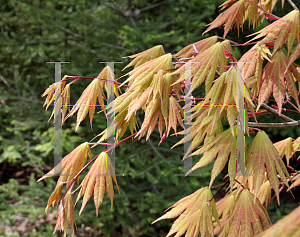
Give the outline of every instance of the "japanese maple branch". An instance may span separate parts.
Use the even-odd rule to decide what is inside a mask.
[[[300,112],[300,110],[292,103],[288,100],[286,102],[291,105],[294,109],[296,109],[299,114]]]
[[[248,122],[248,126],[255,127],[283,127],[294,126],[298,126],[299,128],[300,124],[300,119],[299,121],[283,123],[260,123],[252,122]]]
[[[67,187],[66,191],[63,196],[61,200],[61,203],[64,198],[66,194],[69,190],[74,184],[76,180],[80,175],[89,165],[95,161],[102,152],[108,152],[113,149],[113,148],[126,141],[135,136],[138,133],[135,133],[122,140],[118,142],[114,145],[113,145],[108,149],[103,150],[103,151],[96,156],[85,165],[79,172],[76,176],[74,176],[72,180],[71,180],[67,182],[71,182],[71,184]]]
[[[294,9],[295,10],[299,11],[298,7],[294,4],[292,0],[287,0]]]
[[[262,102],[261,107],[265,109],[276,116],[287,122],[297,122],[297,125],[293,125],[293,126],[297,126],[300,127],[300,126],[297,121],[294,120],[282,114],[281,114],[264,103],[263,104]],[[254,98],[254,100],[257,104],[259,103],[257,98]]]
[[[244,190],[245,188],[238,180],[234,179],[234,181],[241,185]]]

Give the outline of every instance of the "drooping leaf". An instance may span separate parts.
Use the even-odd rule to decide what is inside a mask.
[[[57,221],[53,234],[54,234],[59,226],[60,230],[60,231],[64,231],[64,237],[68,236],[67,235],[68,226],[70,226],[72,230],[72,235],[73,237],[75,232],[74,228],[74,224],[76,228],[74,209],[74,205],[72,195],[70,191],[68,191],[65,196],[63,200],[63,204],[59,205],[57,213]]]
[[[225,38],[228,33],[233,27],[235,24],[239,33],[239,28],[243,28],[243,24],[247,18],[248,20],[249,18],[249,26],[251,22],[254,28],[259,21],[259,14],[258,9],[256,6],[249,2],[242,0],[238,1],[233,4],[231,3],[235,2],[230,0],[221,5],[222,9],[223,9],[230,6],[227,10],[220,14],[213,22],[209,24],[209,26],[205,31],[203,34],[207,33],[209,31],[222,25],[225,25],[224,29],[224,33],[223,37]],[[257,4],[257,0],[252,1]]]
[[[70,84],[67,84],[63,90],[61,96],[61,104],[59,103],[55,103],[55,106],[50,117],[48,121],[50,121],[52,117],[55,113],[55,111],[58,111],[62,106],[62,122],[65,118],[65,116],[68,110],[70,111]]]
[[[114,92],[116,97],[118,97],[121,92],[120,89],[115,83],[118,80],[115,77],[114,73],[110,67],[108,66],[106,66],[99,74],[97,77],[99,80],[100,78],[100,88],[105,88],[106,91],[108,91],[108,86],[107,88],[108,83],[113,83],[114,87]]]
[[[285,73],[288,64],[286,55],[282,52],[277,52],[272,58],[272,62],[269,62],[266,66],[263,71],[262,80],[262,85],[259,92],[259,99],[258,97],[259,102],[257,108],[257,112],[261,104],[267,100],[272,92],[277,104],[279,108],[279,113],[281,113],[283,101],[285,97],[286,93],[286,88],[291,96],[296,102],[299,108],[300,107],[299,102],[297,89],[295,83],[293,79],[293,75],[298,76],[296,71],[291,64],[290,69]]]
[[[59,174],[61,171],[63,175],[59,177],[57,184],[60,184],[60,182],[68,181],[72,180],[75,175],[81,170],[88,156],[91,158],[91,153],[90,148],[87,142],[86,142],[82,144],[81,144],[66,156],[62,159],[62,161],[46,174],[37,181],[38,182],[48,177],[51,177],[58,174]]]
[[[206,95],[203,105],[209,104],[209,113],[211,112],[213,107],[222,107],[221,112],[226,109],[228,121],[231,129],[232,134],[234,134],[234,123],[237,117],[238,92],[243,95],[246,106],[245,107],[249,108],[254,115],[253,104],[250,95],[249,91],[245,87],[243,88],[237,87],[238,77],[238,69],[236,66],[232,66],[230,69],[223,73],[221,75],[215,82],[214,84]],[[248,130],[247,121],[245,122],[246,130]],[[241,85],[243,85],[245,81],[241,81]]]
[[[279,206],[279,181],[277,175],[279,175],[284,184],[289,187],[286,177],[290,178],[289,174],[276,149],[264,131],[259,131],[256,135],[249,148],[246,154],[246,173],[249,174],[253,172],[254,175],[253,180],[253,185],[254,195],[256,199],[260,187],[264,181],[264,174],[266,171],[269,180],[272,187],[275,192]]]
[[[197,119],[192,123],[192,127],[185,130],[177,133],[179,135],[192,134],[192,143],[187,152],[188,154],[197,148],[203,142],[204,138],[212,137],[214,138],[223,131],[222,122],[221,124],[221,119],[224,115],[225,111],[221,112],[222,107],[213,107],[213,112],[209,114],[210,106],[200,106],[204,103],[202,101],[192,108],[193,112],[192,117]],[[189,137],[183,137],[179,142],[174,145],[171,149],[178,145],[183,144],[188,141]],[[186,153],[185,156],[186,158]]]
[[[187,175],[191,172],[196,169],[204,166],[210,163],[216,158],[216,160],[212,172],[209,187],[213,184],[214,179],[219,175],[225,166],[229,158],[230,159],[228,170],[230,174],[236,174],[231,172],[234,170],[235,172],[235,167],[231,167],[236,165],[236,136],[232,136],[230,129],[228,129],[217,136],[209,142],[205,143],[201,148],[191,154],[194,155],[198,155],[203,154],[202,158],[188,171],[186,175]],[[234,176],[231,176],[231,183],[233,183]]]
[[[59,98],[60,92],[63,91],[66,83],[66,81],[65,79],[69,76],[63,76],[65,77],[61,81],[51,84],[45,91],[42,95],[43,98],[46,94],[47,96],[45,102],[43,106],[47,105],[46,110],[47,110],[50,105],[54,100]]]
[[[293,10],[288,14],[272,23],[272,24],[255,33],[251,35],[258,34],[258,35],[251,40],[249,42],[265,36],[265,38],[260,43],[264,43],[275,40],[274,48],[272,54],[276,54],[274,53],[287,42],[288,50],[288,54],[289,54],[292,48],[293,44],[296,38],[297,39],[299,43],[299,11]]]
[[[206,50],[200,53],[194,58],[189,61],[191,66],[189,67],[181,67],[171,74],[181,74],[175,84],[185,81],[185,73],[187,70],[191,70],[191,75],[193,75],[191,90],[192,91],[201,85],[205,79],[205,83],[206,93],[210,89],[214,79],[217,69],[221,75],[225,71],[225,67],[227,64],[228,60],[225,55],[224,51],[228,49],[228,41],[224,41],[221,43],[217,43],[212,46]],[[226,45],[226,48],[223,46]]]
[[[129,78],[122,83],[122,85],[128,82],[130,82],[127,84],[131,87],[127,89],[128,93],[134,91],[138,90],[140,93],[144,90],[149,87],[149,86],[152,81],[154,75],[160,70],[167,69],[171,69],[173,68],[172,63],[172,55],[170,54],[166,54],[159,57],[146,62],[135,68],[125,75],[129,75]]]
[[[77,115],[76,128],[75,130],[76,132],[80,124],[84,119],[89,112],[89,114],[91,127],[92,127],[92,122],[97,104],[97,97],[100,106],[106,115],[106,110],[104,102],[104,93],[101,87],[101,82],[96,77],[84,91],[68,115],[63,122],[74,114],[78,111]]]
[[[175,217],[179,216],[172,226],[167,236],[168,237],[176,233],[176,237],[182,236],[186,232],[185,237],[197,237],[201,232],[201,237],[208,236],[210,237],[213,236],[213,217],[218,223],[219,221],[218,214],[216,208],[214,199],[212,199],[212,194],[209,188],[205,187],[186,197],[182,199],[169,208],[173,208],[161,217],[154,221],[152,224],[163,219],[175,218]]]
[[[83,200],[81,208],[79,214],[82,212],[87,202],[90,198],[94,191],[94,201],[96,208],[96,213],[98,217],[98,210],[103,200],[105,191],[105,188],[111,201],[111,209],[113,206],[113,199],[114,195],[112,178],[117,186],[119,193],[120,193],[112,164],[109,157],[108,157],[106,152],[102,152],[98,157],[85,177],[80,186],[81,187],[77,197],[76,203],[83,195]]]
[[[266,210],[262,205],[259,200],[254,201],[254,196],[248,189],[244,189],[236,198],[236,201],[232,213],[229,217],[227,224],[220,233],[219,237],[229,237],[238,236],[251,237],[262,232],[270,227],[271,223],[270,219]]]
[[[256,83],[259,89],[261,86],[261,74],[263,63],[263,58],[269,61],[271,60],[267,57],[271,55],[271,53],[267,47],[263,44],[255,44],[250,50],[245,53],[239,61],[239,62],[244,63],[243,69],[242,71],[244,78],[244,80],[248,80],[248,78],[254,74],[255,74],[256,78]]]
[[[58,174],[62,172],[57,182],[56,188],[55,189],[49,198],[45,212],[47,212],[51,204],[54,205],[55,201],[58,205],[58,203],[62,195],[63,182],[67,181],[71,181],[79,172],[83,167],[86,161],[88,155],[91,159],[91,152],[88,143],[83,143],[62,159],[62,161],[46,174],[37,181],[38,182],[48,177],[51,177]]]

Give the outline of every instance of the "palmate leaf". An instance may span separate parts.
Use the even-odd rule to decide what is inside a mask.
[[[258,237],[270,237],[268,236],[277,237],[283,237],[281,236],[288,237],[295,237],[300,236],[300,206],[295,209],[289,214],[287,215],[282,219],[277,222],[271,227],[257,236]]]
[[[63,121],[63,122],[67,119],[72,116],[78,111],[77,115],[76,128],[75,130],[76,132],[80,124],[84,119],[89,112],[89,114],[91,127],[92,127],[92,122],[97,104],[97,97],[100,106],[105,114],[106,116],[106,108],[104,102],[105,94],[104,96],[103,87],[105,87],[107,91],[107,82],[102,80],[107,80],[109,79],[113,81],[115,81],[114,73],[112,71],[110,67],[105,67],[100,73],[97,78],[94,79],[84,91],[68,115]],[[118,92],[115,86],[115,94],[118,95]]]
[[[277,175],[278,174],[285,185],[289,187],[286,177],[290,178],[289,174],[276,149],[264,131],[259,131],[256,135],[251,144],[246,154],[246,173],[249,174],[253,172],[254,175],[253,180],[253,186],[254,194],[255,198],[256,198],[260,188],[264,181],[264,174],[266,171],[269,180],[272,187],[275,192],[279,206],[279,181]]]
[[[92,121],[94,116],[96,103],[97,103],[97,98],[100,105],[104,112],[106,111],[103,98],[104,98],[104,94],[101,87],[100,86],[100,80],[96,79],[94,79],[90,84],[84,91],[68,115],[63,122],[74,114],[78,111],[77,115],[76,128],[75,130],[76,132],[80,124],[84,119],[89,112],[89,114],[91,127],[92,127]]]
[[[61,172],[65,175],[59,177],[63,179],[61,180],[57,180],[60,181],[64,182],[65,180],[70,181],[81,169],[86,161],[88,155],[91,159],[91,152],[87,141],[76,148],[62,159],[62,161],[46,174],[40,178],[37,182],[38,182],[48,177],[51,177],[58,174]]]
[[[208,201],[212,198],[212,194],[209,188],[205,187],[200,189],[194,193],[182,199],[168,209],[173,208],[161,217],[154,221],[152,224],[163,219],[175,218],[175,217],[179,216],[172,226],[167,236],[168,237],[176,233],[175,237],[181,236],[186,232],[185,237],[197,237],[201,232],[201,237],[208,236],[208,237],[213,236],[213,217],[218,223],[219,221],[218,214],[216,208],[214,198],[209,203]]]
[[[214,79],[217,69],[221,75],[225,70],[225,66],[227,66],[228,59],[226,57],[224,51],[232,51],[229,41],[226,40],[221,43],[217,43],[212,46],[204,51],[200,53],[194,58],[189,61],[191,64],[191,68],[181,67],[172,74],[181,74],[175,84],[185,81],[185,70],[191,70],[191,75],[193,75],[191,90],[193,91],[198,87],[205,81],[205,85],[206,93],[210,89]]]
[[[58,111],[57,107],[59,107],[59,109],[62,105],[62,122],[65,118],[65,116],[68,110],[70,111],[70,84],[67,84],[63,90],[61,94],[61,104],[57,103],[55,103],[55,106],[49,119],[48,122],[50,121],[52,117],[55,113],[55,111]]]
[[[245,53],[239,61],[239,63],[244,63],[242,73],[246,84],[249,80],[250,78],[254,73],[253,79],[255,79],[251,87],[255,87],[251,90],[253,96],[254,97],[258,96],[262,83],[262,75],[263,59],[270,61],[269,57],[267,56],[271,56],[271,52],[269,50],[264,44],[259,44],[254,45],[249,51]]]
[[[271,185],[269,180],[268,179],[266,171],[264,174],[264,180],[262,185],[261,185],[257,194],[257,198],[260,202],[261,204],[265,204],[267,208],[268,202],[271,198]],[[248,188],[251,193],[255,194],[254,185],[254,181],[253,176],[248,176],[246,181],[243,184],[243,186]],[[243,190],[243,188],[239,183],[235,183],[233,187],[238,189],[238,193]],[[243,176],[238,176],[234,178],[241,183],[243,182]]]
[[[279,19],[270,25],[255,33],[249,36],[251,36],[257,34],[259,34],[248,42],[250,42],[257,39],[265,36],[265,38],[260,43],[264,43],[275,40],[274,48],[272,54],[276,54],[274,53],[287,42],[288,50],[288,54],[289,54],[292,48],[293,44],[296,38],[297,39],[299,43],[299,18],[300,14],[299,11],[293,10],[282,18]]]
[[[225,24],[223,37],[225,38],[227,34],[232,28],[236,23],[237,27],[238,31],[239,31],[240,26],[241,28],[244,22],[245,6],[245,2],[244,0],[240,0],[234,4],[228,9],[217,17],[211,24],[210,22],[208,29],[207,28],[203,34],[204,34],[213,29]]]
[[[289,165],[289,162],[290,158],[294,155],[295,151],[294,152],[293,142],[292,138],[288,137],[290,138],[285,139],[274,144],[274,145],[278,152],[280,156],[281,157],[285,156],[287,161],[287,165]]]
[[[288,63],[286,55],[282,52],[278,52],[271,58],[272,62],[268,62],[263,71],[262,80],[262,85],[259,91],[259,99],[258,97],[259,102],[257,108],[257,112],[261,105],[261,104],[267,100],[272,92],[276,102],[279,108],[279,114],[281,113],[283,101],[285,97],[286,93],[286,88],[290,95],[296,102],[299,108],[300,108],[298,96],[298,91],[295,83],[293,77],[299,78],[299,74],[292,64],[287,70],[287,65]]]
[[[270,219],[266,210],[262,205],[259,200],[254,201],[254,196],[248,189],[244,189],[242,192],[237,195],[233,210],[228,220],[226,225],[220,233],[219,237],[234,237],[238,236],[251,237],[255,235],[260,233],[270,227],[271,223]]]
[[[159,57],[146,62],[143,64],[133,69],[133,70],[123,76],[129,75],[129,78],[125,80],[122,84],[123,85],[128,82],[130,82],[127,84],[131,87],[127,89],[128,93],[134,91],[138,91],[141,93],[144,89],[148,88],[152,81],[154,75],[160,70],[167,69],[171,69],[173,68],[172,63],[172,56],[169,52],[169,54],[166,54]]]
[[[199,106],[205,106],[207,103],[209,107],[209,113],[212,111],[213,107],[221,107],[221,113],[224,109],[227,113],[227,117],[231,130],[232,134],[234,134],[234,123],[236,119],[237,115],[237,109],[236,107],[238,98],[237,93],[238,89],[245,99],[245,103],[252,113],[254,114],[253,106],[254,106],[251,99],[250,94],[247,88],[243,88],[237,87],[237,83],[238,77],[237,78],[238,70],[237,66],[231,66],[229,70],[221,74],[221,76],[216,80],[214,84],[206,95],[204,102]],[[248,119],[246,115],[246,122],[245,124],[246,130],[248,133]],[[243,80],[241,83],[243,84]]]
[[[236,146],[237,148],[236,140],[236,136],[233,136],[230,129],[220,133],[220,134],[210,141],[206,143],[198,150],[192,153],[192,155],[198,155],[203,154],[202,158],[188,171],[186,175],[187,175],[191,172],[196,169],[204,166],[210,163],[216,158],[211,175],[211,178],[209,186],[210,188],[215,179],[221,172],[225,166],[229,158],[228,170],[229,174],[236,174]],[[230,176],[231,184],[233,184],[234,176]]]
[[[62,195],[62,182],[69,181],[73,179],[83,167],[87,159],[88,155],[91,159],[91,152],[88,143],[83,143],[62,159],[62,161],[46,174],[37,181],[38,182],[48,177],[51,177],[58,174],[62,171],[62,173],[57,182],[56,188],[55,189],[49,198],[45,212],[47,212],[51,204],[54,205],[55,201],[58,205],[58,203]]]
[[[224,33],[223,37],[225,38],[228,33],[233,27],[235,25],[236,25],[239,34],[239,30],[240,26],[243,30],[243,24],[247,18],[248,20],[249,18],[249,25],[252,24],[254,28],[259,21],[259,12],[257,7],[253,4],[244,0],[237,1],[237,2],[229,0],[221,5],[222,9],[223,9],[230,6],[227,10],[220,14],[213,22],[209,24],[209,27],[205,30],[204,34],[211,30],[212,29],[219,27],[224,24],[225,25],[224,29]],[[254,0],[253,2],[257,4],[258,4],[258,0]],[[232,3],[235,2],[234,4]]]
[[[117,98],[121,92],[120,88],[113,82],[116,82],[117,80],[112,70],[109,66],[107,66],[98,74],[97,78],[100,79],[100,88],[105,88],[106,91],[108,91],[107,87],[107,83],[113,83],[114,85],[114,93]]]
[[[111,209],[113,206],[113,200],[114,194],[112,177],[117,186],[119,193],[120,193],[112,164],[109,157],[108,157],[106,152],[102,152],[96,160],[87,174],[79,187],[81,187],[77,197],[76,203],[83,196],[82,206],[80,210],[79,215],[80,215],[84,208],[87,202],[90,198],[94,191],[94,201],[96,209],[96,213],[98,217],[98,210],[103,200],[105,191],[106,190],[111,201]]]
[[[207,141],[206,139],[210,139],[210,137],[214,138],[223,131],[221,120],[225,113],[225,111],[221,112],[222,108],[218,107],[213,107],[213,112],[209,114],[209,106],[205,107],[199,106],[204,103],[202,101],[192,108],[193,112],[192,117],[197,119],[192,123],[192,127],[185,130],[177,133],[177,135],[192,134],[191,139],[192,139],[192,143],[185,154],[184,159],[185,159],[187,154],[188,154],[197,148],[202,143],[205,137],[205,142]],[[190,139],[190,136],[183,138],[170,149],[172,149],[176,146],[188,141],[190,141],[186,139]]]
[[[47,110],[51,103],[56,99],[57,99],[61,91],[63,91],[66,83],[66,81],[65,79],[69,76],[64,76],[61,82],[57,82],[50,85],[41,96],[44,97],[46,94],[47,96],[45,102],[43,106],[47,105],[46,107],[46,111]]]

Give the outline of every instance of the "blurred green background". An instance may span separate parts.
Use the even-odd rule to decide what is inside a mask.
[[[51,114],[53,105],[46,111],[43,107],[44,99],[41,95],[54,81],[54,66],[45,61],[71,61],[62,67],[62,75],[96,77],[105,66],[98,61],[123,61],[124,63],[115,65],[115,73],[117,78],[130,70],[120,71],[131,61],[122,57],[137,53],[157,45],[163,45],[166,52],[175,53],[187,45],[213,35],[222,35],[221,28],[202,36],[205,26],[219,15],[218,6],[224,1],[218,0],[192,0],[188,1],[156,0],[145,1],[139,0],[126,1],[44,0],[29,1],[2,0],[0,6],[1,17],[0,22],[0,69],[0,236],[52,236],[57,209],[52,207],[46,216],[44,211],[49,197],[55,187],[57,176],[38,183],[35,181],[53,167],[53,120],[47,122]],[[172,220],[161,221],[151,226],[151,222],[161,216],[165,210],[177,201],[209,183],[212,164],[195,172],[202,176],[181,177],[174,174],[183,174],[183,145],[169,150],[181,137],[170,136],[158,147],[159,135],[156,130],[147,142],[143,139],[127,141],[116,148],[116,173],[125,175],[117,178],[121,194],[115,193],[113,212],[110,209],[110,203],[106,193],[97,218],[92,197],[82,214],[78,216],[80,201],[75,209],[77,229],[75,236],[165,236],[172,224]],[[63,125],[63,155],[67,154],[80,144],[91,139],[105,129],[106,121],[103,114],[95,114],[92,132],[88,119],[84,120],[77,132],[74,132],[76,117],[72,117]],[[288,136],[295,137],[300,136],[300,128],[285,128],[283,129],[266,129],[274,143]],[[279,209],[276,204],[271,204],[269,209],[275,221],[291,211],[299,198]],[[82,80],[71,85],[71,104],[76,102],[89,82]],[[253,31],[246,26],[239,40],[236,29],[229,33],[228,38],[240,42],[246,42],[245,36]],[[277,9],[277,15],[282,16],[292,9],[286,3],[285,10]],[[260,122],[277,121],[271,114],[259,119]],[[234,51],[236,58],[250,48],[246,47]],[[96,155],[102,150],[98,147],[92,150],[92,156]],[[222,183],[221,174],[214,184]],[[282,198],[291,199],[290,193]],[[53,236],[63,236],[59,232]],[[195,156],[194,163],[200,158]],[[287,114],[294,118],[295,114]],[[297,164],[292,162],[296,169]]]

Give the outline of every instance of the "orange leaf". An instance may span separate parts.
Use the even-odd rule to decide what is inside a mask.
[[[213,22],[209,24],[210,26],[205,31],[202,35],[206,33],[212,29],[216,28],[224,24],[225,24],[224,33],[223,37],[225,38],[227,34],[232,28],[236,23],[237,27],[237,28],[239,32],[239,27],[242,27],[244,22],[244,17],[246,9],[245,6],[245,2],[244,0],[240,0],[234,4],[228,9],[217,17]]]
[[[281,179],[288,188],[289,186],[286,177],[290,178],[289,174],[276,149],[264,131],[259,131],[256,135],[249,148],[246,154],[246,173],[250,173],[254,172],[253,182],[254,188],[254,193],[255,197],[256,197],[260,187],[264,181],[264,174],[266,170],[271,185],[275,192],[279,206],[279,181],[277,175],[280,175]]]
[[[249,190],[245,189],[237,196],[234,208],[232,212],[226,225],[222,231],[219,236],[221,237],[234,236],[238,236],[251,237],[255,235],[260,233],[270,227],[271,223],[270,219],[266,210],[258,200],[254,201],[254,196]]]
[[[270,25],[255,33],[251,35],[258,34],[258,35],[251,40],[247,42],[247,43],[262,37],[266,36],[261,42],[261,43],[265,43],[276,39],[276,40],[272,54],[276,54],[274,53],[287,42],[288,48],[288,54],[289,54],[292,48],[293,44],[296,38],[299,42],[299,18],[300,14],[299,11],[293,10],[282,18],[279,19]]]
[[[102,152],[96,160],[82,182],[80,191],[77,197],[76,203],[83,196],[83,200],[81,208],[79,214],[80,215],[84,208],[87,202],[90,198],[94,190],[94,201],[96,209],[96,213],[98,217],[98,210],[104,198],[105,188],[111,201],[111,209],[113,206],[113,201],[114,193],[113,188],[112,177],[116,184],[119,192],[120,193],[115,175],[114,170],[109,157],[108,157],[106,152]]]
[[[215,218],[219,224],[218,212],[217,212],[214,199],[212,199],[212,194],[209,188],[205,187],[196,191],[196,192],[180,200],[168,209],[174,208],[168,212],[161,217],[154,221],[152,224],[163,219],[167,219],[172,218],[179,216],[172,226],[170,231],[167,236],[168,237],[177,232],[176,236],[182,236],[186,231],[186,236],[192,236],[196,237],[200,232],[202,236],[213,236],[213,224],[212,219]],[[211,198],[212,200],[208,202]]]
[[[286,87],[292,98],[294,98],[299,108],[298,92],[294,81],[293,76],[296,70],[291,65],[289,69],[285,74],[288,62],[286,55],[282,52],[277,52],[273,57],[271,62],[267,64],[263,71],[262,81],[262,86],[259,93],[259,102],[257,108],[257,112],[262,103],[267,100],[272,92],[276,102],[279,108],[279,114],[281,113],[283,101],[286,94]]]
[[[57,221],[53,234],[55,233],[58,227],[60,227],[60,231],[64,231],[64,237],[66,237],[67,233],[68,226],[70,226],[72,230],[72,236],[74,236],[74,232],[75,232],[74,228],[74,224],[76,228],[76,226],[74,212],[74,205],[72,195],[70,191],[68,191],[65,196],[63,200],[63,205],[61,204],[59,205],[57,213]]]

